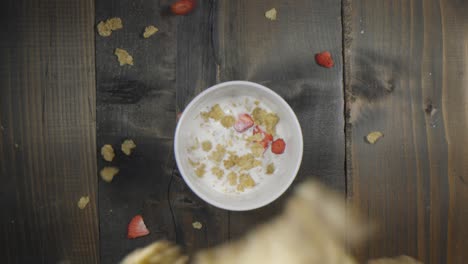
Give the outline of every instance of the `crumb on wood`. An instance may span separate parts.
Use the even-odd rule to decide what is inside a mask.
[[[118,48],[116,48],[114,52],[115,56],[116,55],[119,62],[120,66],[127,65],[134,65],[133,58],[126,50]]]
[[[265,12],[265,17],[268,19],[273,21],[277,19],[277,10],[274,8],[271,9]]]
[[[371,144],[375,144],[382,136],[383,138],[383,133],[379,131],[372,131],[374,132],[370,132],[366,137],[367,142]]]
[[[134,141],[130,139],[126,139],[121,145],[121,149],[124,154],[128,156],[131,155],[133,149],[136,148],[136,145]]]
[[[106,166],[100,171],[100,175],[103,180],[107,182],[111,182],[116,174],[118,174],[119,170],[117,167]]]
[[[193,221],[192,226],[193,228],[198,230],[202,229],[203,226],[202,223],[201,223],[198,221],[194,222]]]
[[[111,35],[113,30],[114,31],[123,28],[122,21],[120,18],[116,17],[108,19],[106,21],[102,21],[98,23],[97,27],[98,33],[100,36],[107,37]]]
[[[89,196],[82,196],[79,200],[77,204],[77,205],[80,209],[84,209],[88,204],[90,200]]]
[[[113,148],[110,144],[106,144],[102,146],[101,150],[101,154],[104,160],[110,162],[114,159],[115,155]]]
[[[152,25],[150,25],[146,27],[145,28],[143,35],[144,38],[148,38],[150,37],[159,31],[160,30],[156,27]]]

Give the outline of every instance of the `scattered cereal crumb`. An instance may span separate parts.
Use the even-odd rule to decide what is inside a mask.
[[[203,162],[195,171],[195,174],[199,177],[203,177],[206,172],[206,166]]]
[[[98,34],[104,37],[110,36],[113,30],[114,31],[123,28],[122,21],[120,18],[116,17],[108,19],[104,22],[104,21],[99,22],[97,26]]]
[[[360,34],[364,34],[364,30],[362,30],[361,29]]]
[[[114,176],[119,172],[119,169],[116,167],[109,167],[105,166],[100,172],[101,177],[104,181],[109,182],[111,182],[112,181]]]
[[[269,113],[261,108],[257,107],[252,111],[252,116],[256,124],[265,126],[267,132],[273,135],[275,135],[275,130],[276,126],[279,121],[279,117],[275,114],[273,113]]]
[[[111,162],[115,156],[114,150],[110,144],[106,144],[102,146],[101,150],[101,154],[104,160]]]
[[[244,173],[239,176],[239,183],[237,186],[237,190],[243,192],[245,188],[251,188],[255,186],[255,182],[251,177],[249,174]]]
[[[207,140],[208,141],[203,141],[202,143],[202,147],[203,151],[207,152],[211,150],[212,148],[212,144],[211,142]]]
[[[148,25],[150,26],[145,27],[145,32],[144,30],[143,36],[144,38],[148,38],[150,37],[159,31],[160,30],[156,27],[152,25]]]
[[[15,148],[19,148],[19,144],[16,143],[14,144]]]
[[[234,172],[230,172],[227,177],[230,185],[233,186],[235,186],[237,183],[238,175]]]
[[[253,143],[251,147],[251,150],[254,156],[257,157],[261,157],[263,154],[265,149],[264,148],[261,144],[257,143]]]
[[[192,160],[189,158],[188,161],[191,166],[195,167],[199,165],[200,163],[201,162],[196,162]]]
[[[238,165],[241,170],[249,170],[253,168],[261,165],[261,161],[255,159],[254,155],[253,155],[249,153],[239,157],[236,163],[237,167]]]
[[[127,65],[134,65],[133,61],[133,57],[125,50],[124,49],[116,48],[114,53],[117,57],[120,64],[120,66]]]
[[[266,170],[266,174],[273,174],[275,170],[275,167],[273,163],[269,163],[271,164],[268,164]]]
[[[237,155],[233,154],[230,153],[229,157],[228,159],[223,161],[225,169],[229,169],[235,166],[239,158]]]
[[[217,162],[219,162],[224,158],[226,151],[225,147],[219,144],[216,146],[216,150],[213,151],[209,158],[214,161]]]
[[[382,136],[383,138],[383,133],[378,131],[374,131],[370,133],[366,136],[366,138],[367,142],[371,144],[375,144]]]
[[[221,124],[226,128],[230,128],[234,125],[236,120],[235,119],[232,115],[226,115],[228,116],[224,116],[221,120]]]
[[[195,222],[193,222],[192,225],[194,229],[198,229],[198,230],[202,229],[202,223],[201,223],[197,221]]]
[[[79,200],[77,204],[80,209],[84,209],[88,204],[90,200],[89,196],[82,196]]]
[[[220,169],[222,168],[217,167],[213,167],[212,170],[211,170],[214,175],[219,179],[221,179],[224,174],[224,170]]]
[[[136,145],[133,140],[129,139],[127,139],[121,144],[121,148],[122,152],[128,156],[131,155],[133,149],[136,148]]]
[[[193,144],[190,148],[190,150],[195,150],[199,148],[200,146],[200,144],[198,138],[195,138],[194,145]]]
[[[265,17],[268,19],[273,21],[277,19],[277,10],[274,8],[271,9],[265,12]]]
[[[211,118],[217,121],[221,120],[224,116],[224,112],[219,105],[220,104],[217,104],[213,106],[209,112],[202,112],[201,115],[206,121],[209,118]]]

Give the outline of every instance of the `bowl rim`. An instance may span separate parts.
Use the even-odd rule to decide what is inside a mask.
[[[174,138],[174,153],[177,167],[184,181],[197,196],[209,204],[222,209],[233,211],[245,211],[257,209],[265,206],[276,200],[286,192],[296,178],[302,163],[303,153],[303,138],[302,129],[295,113],[287,102],[278,94],[269,88],[260,84],[253,82],[236,80],[234,81],[229,81],[220,83],[212,86],[206,89],[193,98],[190,103],[186,106],[177,123]],[[300,156],[299,161],[296,165],[293,171],[293,175],[285,185],[277,192],[261,203],[255,203],[250,206],[233,206],[224,204],[217,201],[206,196],[194,186],[185,174],[187,173],[182,166],[179,166],[181,158],[178,154],[177,150],[179,145],[178,138],[180,135],[180,130],[181,124],[183,124],[186,117],[185,112],[189,110],[206,95],[227,86],[232,86],[235,85],[244,85],[251,86],[257,89],[259,89],[273,96],[285,106],[286,111],[295,118],[293,121],[297,127],[300,135],[299,140]]]

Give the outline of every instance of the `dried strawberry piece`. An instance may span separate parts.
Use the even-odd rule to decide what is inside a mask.
[[[145,224],[141,215],[138,215],[134,216],[128,226],[128,238],[132,239],[135,238],[148,235],[150,233]]]
[[[170,8],[172,13],[176,15],[186,15],[190,13],[194,9],[196,5],[196,1],[194,0],[180,0],[172,4]]]
[[[237,121],[236,121],[234,125],[234,129],[238,132],[243,132],[245,131],[254,125],[254,121],[250,115],[243,113],[245,114],[240,114]]]
[[[332,58],[331,53],[327,51],[325,51],[315,55],[315,59],[317,64],[321,66],[326,68],[330,68],[334,66],[334,62]]]
[[[285,141],[281,138],[274,141],[273,142],[271,146],[271,151],[275,154],[280,154],[284,153],[286,145]]]

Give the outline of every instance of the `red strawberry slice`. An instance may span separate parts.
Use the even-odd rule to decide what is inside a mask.
[[[332,58],[331,53],[327,51],[325,51],[315,55],[315,59],[317,64],[321,66],[326,68],[330,68],[334,66],[334,62]]]
[[[133,217],[128,226],[128,238],[131,239],[137,238],[139,237],[148,235],[150,233],[145,224],[141,215],[137,215]]]
[[[238,132],[243,132],[245,131],[254,125],[254,122],[251,116],[247,114],[244,113],[239,115],[238,119],[234,125],[234,129]]]
[[[273,142],[271,146],[271,151],[275,154],[280,154],[284,153],[286,145],[283,139],[282,140],[281,138],[274,141]]]

